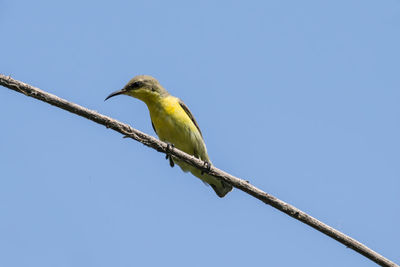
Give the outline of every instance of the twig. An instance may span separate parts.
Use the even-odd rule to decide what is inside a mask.
[[[257,188],[246,181],[233,176],[213,166],[209,168],[205,166],[204,162],[177,149],[168,152],[178,158],[199,169],[226,182],[271,206],[304,223],[325,234],[382,266],[399,267],[398,265],[379,254],[356,240],[333,228],[327,225],[289,204]],[[10,77],[0,74],[0,85],[66,110],[110,128],[145,145],[155,149],[160,152],[165,153],[167,152],[167,144],[157,139],[116,120],[63,99],[22,82],[16,80]]]

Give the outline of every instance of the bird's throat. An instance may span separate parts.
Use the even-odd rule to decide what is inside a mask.
[[[144,90],[138,89],[140,90],[135,90],[128,93],[129,95],[138,99],[146,103],[147,106],[152,105],[154,105],[160,102],[161,96],[158,94],[157,93],[146,90]]]

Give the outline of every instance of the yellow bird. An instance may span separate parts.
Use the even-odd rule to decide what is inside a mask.
[[[147,105],[150,115],[153,128],[156,133],[161,140],[169,144],[210,164],[211,164],[203,138],[199,127],[194,117],[187,106],[178,98],[171,95],[165,90],[155,78],[147,75],[138,75],[129,81],[124,88],[109,95],[106,100],[114,96],[123,94],[131,96],[141,100]],[[174,157],[167,155],[170,161],[171,168],[174,166],[174,162],[179,165],[184,172],[190,171],[192,174],[211,186],[219,197],[223,197],[232,190],[232,186],[209,175]]]

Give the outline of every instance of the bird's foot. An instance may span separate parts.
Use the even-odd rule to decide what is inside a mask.
[[[173,150],[174,146],[172,143],[167,143],[166,152],[166,159],[170,158],[170,154],[169,153]]]
[[[169,163],[171,167],[174,167],[174,161],[172,160],[172,156],[168,153],[171,152],[174,147],[174,145],[170,143],[167,143],[166,154],[166,159],[169,159]]]
[[[207,161],[205,161],[203,167],[204,165],[204,167],[207,171],[208,173],[210,171],[211,167],[211,163]],[[205,171],[203,169],[201,172],[201,175],[203,175]]]

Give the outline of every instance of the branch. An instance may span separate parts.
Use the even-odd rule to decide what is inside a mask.
[[[329,226],[291,205],[261,190],[247,182],[231,175],[213,166],[209,169],[204,164],[204,162],[175,148],[167,151],[167,144],[155,138],[116,120],[93,111],[81,106],[58,97],[27,84],[11,78],[11,77],[0,74],[0,85],[48,103],[83,117],[112,129],[145,145],[163,153],[168,153],[205,172],[243,191],[267,204],[308,225],[350,248],[382,266],[399,267],[399,266],[356,240]]]

